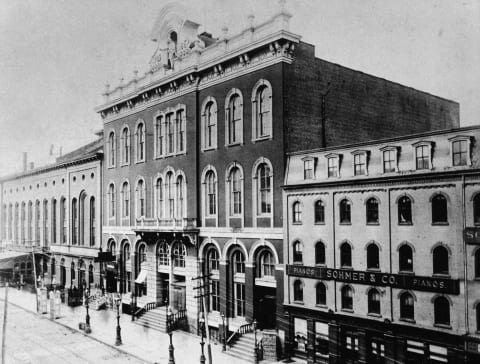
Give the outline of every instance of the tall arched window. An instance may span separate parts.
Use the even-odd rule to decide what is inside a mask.
[[[398,201],[398,223],[401,224],[411,224],[412,222],[412,205],[411,200],[410,198],[406,196],[402,196]]]
[[[169,256],[169,250],[168,245],[165,241],[161,241],[158,245],[157,250],[157,264],[161,266],[168,266],[170,261]]]
[[[351,247],[349,243],[344,242],[340,247],[340,263],[342,267],[351,267],[352,265]]]
[[[266,163],[263,163],[258,166],[256,178],[257,178],[257,215],[270,214],[272,211],[272,174],[270,168]]]
[[[433,273],[436,274],[441,274],[448,275],[449,273],[449,254],[447,249],[443,246],[437,246],[433,251]]]
[[[175,205],[175,195],[174,190],[173,173],[169,171],[166,175],[166,190],[167,206],[166,213],[167,211],[167,216],[170,220],[174,217]]]
[[[294,301],[299,302],[303,302],[303,284],[301,280],[295,280],[294,283]]]
[[[94,284],[94,268],[92,264],[90,264],[88,270],[88,284],[90,290],[90,286]]]
[[[16,244],[18,244],[19,232],[19,204],[17,203],[15,204],[14,221],[14,239]]]
[[[7,239],[7,205],[5,204],[3,204],[2,213],[2,237],[3,239]]]
[[[125,292],[130,292],[131,290],[131,272],[127,270],[127,267],[131,265],[130,258],[130,244],[124,242],[123,245],[122,254],[122,258],[121,262],[122,262],[121,274],[123,278],[122,281],[122,290],[125,294]]]
[[[20,228],[21,232],[21,240],[22,244],[25,244],[26,230],[26,213],[25,206],[26,208],[25,202],[22,202],[21,207],[21,224]]]
[[[207,263],[208,273],[210,273],[213,271],[218,271],[219,269],[219,254],[217,250],[217,249],[213,247],[208,250],[207,255]]]
[[[474,260],[475,260],[474,264],[475,268],[475,278],[480,278],[480,249],[477,249],[475,252]]]
[[[272,116],[271,112],[272,108],[271,104],[272,102],[272,94],[271,89],[269,84],[265,83],[257,88],[255,93],[255,97],[252,101],[253,113],[254,126],[253,130],[254,134],[254,139],[259,139],[271,136],[272,126]]]
[[[48,204],[48,200],[44,200],[43,205],[43,234],[44,246],[48,246],[49,242],[49,217]]]
[[[135,133],[136,139],[136,161],[139,162],[144,161],[145,157],[145,126],[143,122],[143,121],[137,125],[136,134]]]
[[[28,239],[29,243],[32,243],[32,241],[34,238],[34,228],[33,209],[33,205],[32,201],[29,201],[28,204]]]
[[[432,198],[432,206],[431,204],[432,212],[432,223],[448,223],[448,218],[447,201],[446,197],[440,194],[438,194]]]
[[[86,221],[85,217],[86,211],[85,207],[86,193],[82,192],[79,198],[79,244],[81,245],[85,245],[85,229]]]
[[[70,286],[73,287],[75,282],[74,283],[75,279],[76,272],[75,268],[75,264],[72,260],[71,264],[70,275]]]
[[[185,117],[185,110],[181,109],[176,112],[176,131],[177,135],[176,136],[176,151],[177,153],[186,151],[185,150],[185,122],[186,124]]]
[[[474,198],[473,201],[473,216],[474,224],[476,225],[480,225],[480,193],[477,193]]]
[[[108,139],[109,157],[108,162],[109,160],[109,167],[115,167],[116,151],[115,134],[112,130],[112,132],[110,132]]]
[[[265,249],[265,250],[260,253],[259,258],[259,277],[263,278],[268,277],[274,277],[275,275],[275,263],[273,255],[271,251]]]
[[[116,207],[115,200],[115,187],[113,183],[111,183],[108,188],[108,211],[110,219],[115,217],[115,205]]]
[[[320,282],[316,284],[316,304],[319,305],[326,305],[326,287],[324,283]]]
[[[345,224],[350,224],[351,222],[351,204],[349,200],[345,199],[342,199],[340,203],[340,223]]]
[[[78,243],[78,218],[77,199],[73,197],[71,207],[71,211],[72,231],[71,230],[72,237],[72,244],[75,245]]]
[[[180,267],[184,268],[185,267],[185,263],[186,249],[184,244],[182,243],[177,242],[174,246],[173,251],[173,255],[174,267]]]
[[[90,199],[90,224],[89,222],[90,230],[90,246],[94,246],[95,245],[96,231],[96,213],[95,202],[95,198],[92,196]]]
[[[217,106],[215,100],[211,98],[208,98],[211,100],[206,103],[202,114],[203,138],[202,145],[203,149],[217,148]]]
[[[226,113],[227,129],[226,127],[227,135],[227,144],[230,145],[235,144],[242,143],[243,139],[243,107],[241,98],[240,93],[234,92],[227,101],[226,106]]]
[[[301,242],[297,241],[296,240],[293,244],[293,263],[303,263],[303,246]]]
[[[51,228],[52,243],[56,244],[57,242],[57,200],[55,199],[53,199],[51,205],[51,224],[52,230]]]
[[[412,272],[413,270],[413,253],[412,249],[409,245],[405,244],[399,248],[399,270],[405,272]]]
[[[177,218],[181,219],[185,217],[185,208],[184,204],[185,198],[185,183],[184,179],[182,175],[177,176],[177,182],[176,186],[177,188],[176,192],[177,200],[176,206],[177,204]]]
[[[314,222],[317,224],[321,224],[325,223],[325,207],[323,201],[319,200],[317,200],[314,205]]]
[[[162,156],[164,153],[164,142],[165,138],[164,131],[163,125],[164,126],[164,115],[160,115],[156,117],[155,122],[155,156],[158,157]]]
[[[434,304],[434,322],[435,324],[446,325],[450,326],[450,306],[449,302],[446,297],[440,296],[435,299]]]
[[[380,315],[380,294],[378,290],[373,288],[369,290],[368,295],[368,313],[371,314],[375,314]]]
[[[237,167],[233,167],[230,172],[229,178],[230,186],[230,216],[239,216],[242,212],[242,185],[241,187],[242,178],[240,169]]]
[[[236,250],[232,255],[232,262],[233,274],[244,274],[245,272],[245,259],[244,255],[240,250]]]
[[[296,201],[292,206],[292,213],[293,223],[301,223],[302,221],[302,212],[301,203],[298,201]]]
[[[165,126],[166,126],[167,147],[167,154],[173,154],[175,146],[174,141],[175,134],[174,133],[174,126],[175,128],[174,121],[174,114],[169,112],[166,116]]]
[[[121,194],[121,198],[122,218],[126,218],[130,216],[130,188],[129,184],[126,180],[122,185]]]
[[[130,160],[130,132],[128,128],[129,127],[124,127],[122,131],[121,140],[121,148],[122,164],[129,164]]]
[[[347,285],[346,285],[342,287],[341,294],[341,299],[342,309],[352,310],[353,308],[353,291],[351,287]]]
[[[367,224],[378,224],[379,222],[379,204],[377,199],[375,198],[369,198],[366,203],[366,216]]]
[[[380,268],[379,261],[379,249],[377,245],[373,243],[370,243],[367,247],[367,268],[370,269],[378,269]]]
[[[67,217],[66,200],[63,196],[60,201],[60,220],[61,238],[60,242],[63,244],[67,243],[68,230]]]
[[[141,264],[147,260],[146,250],[146,246],[143,242],[138,248],[138,263],[141,270]]]
[[[324,265],[326,261],[325,256],[325,245],[321,242],[317,242],[315,246],[315,264],[320,265]]]
[[[155,183],[155,192],[156,208],[156,212],[155,216],[158,218],[163,218],[164,214],[164,192],[163,179],[160,177],[158,177]]]
[[[146,208],[145,201],[146,203],[145,194],[145,185],[143,179],[139,179],[137,183],[136,192],[136,216],[137,218],[146,216]]]
[[[216,185],[216,177],[214,171],[211,170],[206,173],[205,180],[205,189],[206,197],[205,195],[206,207],[206,216],[209,217],[215,216],[217,213],[217,208]]]
[[[414,300],[413,296],[409,293],[405,292],[401,294],[400,299],[400,317],[403,319],[414,320]]]
[[[35,210],[35,242],[36,244],[40,244],[40,201],[38,200],[36,201]]]

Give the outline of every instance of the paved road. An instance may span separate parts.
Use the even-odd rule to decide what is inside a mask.
[[[10,304],[8,308],[6,343],[6,364],[26,363],[47,364],[80,363],[84,364],[93,363],[130,363],[135,364],[143,362],[104,344],[83,335],[73,330],[57,324],[35,314],[26,311]],[[3,325],[4,300],[0,304],[0,321]]]

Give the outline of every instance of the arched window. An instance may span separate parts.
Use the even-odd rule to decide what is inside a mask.
[[[412,204],[410,198],[406,196],[402,196],[398,201],[398,223],[401,224],[411,224],[412,222]]]
[[[440,296],[435,299],[434,304],[434,322],[435,324],[446,325],[450,326],[450,306],[449,302],[446,297]]]
[[[399,270],[405,272],[412,272],[413,270],[413,255],[412,248],[406,244],[403,244],[399,249]]]
[[[367,268],[370,269],[378,269],[380,268],[379,261],[379,249],[377,245],[373,243],[370,243],[367,247]]]
[[[88,285],[89,287],[94,284],[94,268],[92,264],[90,264],[88,270]]]
[[[177,132],[176,141],[177,145],[176,146],[176,151],[177,153],[185,151],[185,112],[182,108],[176,112],[176,134]]]
[[[47,246],[49,243],[49,218],[48,205],[48,201],[44,199],[43,206],[43,228],[44,232],[43,236],[44,242],[44,246]],[[16,216],[15,218],[17,222],[18,220],[18,205],[16,205]],[[15,230],[17,231],[18,225]]]
[[[351,287],[347,285],[346,285],[342,287],[341,294],[341,299],[342,309],[353,310],[353,292]]]
[[[341,245],[340,250],[340,263],[342,267],[351,267],[352,265],[351,246],[347,243],[345,242]]]
[[[165,241],[161,241],[158,245],[157,252],[157,264],[161,266],[168,266],[169,264],[169,251],[167,243]]]
[[[206,216],[209,217],[215,216],[217,213],[217,208],[216,185],[216,177],[214,171],[211,170],[207,172],[205,179],[205,186],[206,186],[205,190],[206,196],[205,195],[206,207]]]
[[[203,136],[203,140],[202,145],[204,149],[217,148],[217,106],[215,100],[211,99],[206,104],[202,113]]]
[[[131,288],[131,272],[127,270],[127,267],[131,266],[130,257],[130,244],[128,243],[123,242],[122,257],[122,261],[121,274],[123,278],[121,282],[122,286],[121,289],[123,293],[128,292],[130,292]]]
[[[138,248],[138,262],[141,269],[141,264],[147,260],[146,250],[146,246],[143,242]]]
[[[108,188],[108,204],[109,216],[110,218],[114,218],[115,216],[115,187],[113,183],[111,183]]]
[[[121,140],[121,148],[122,164],[129,164],[130,160],[130,132],[128,128],[129,127],[124,127],[122,131]]]
[[[136,160],[137,162],[144,161],[145,157],[145,126],[143,122],[140,122],[137,126],[135,137],[136,137]]]
[[[164,190],[163,181],[161,177],[158,177],[155,183],[156,208],[156,217],[159,218],[163,218],[164,216]]]
[[[13,240],[13,208],[12,204],[9,204],[8,215],[8,238],[9,240]]]
[[[379,209],[378,204],[379,206],[378,200],[375,198],[371,198],[367,200],[366,205],[366,212],[367,224],[378,224],[379,222]]]
[[[272,211],[272,174],[270,168],[266,163],[263,163],[258,166],[256,178],[257,178],[257,215],[270,214]]]
[[[2,213],[2,238],[5,239],[7,238],[6,230],[7,226],[7,205],[5,204],[3,204]]]
[[[212,248],[208,250],[207,255],[207,262],[208,272],[217,271],[219,270],[219,254],[216,248]]]
[[[477,193],[474,198],[473,201],[473,218],[475,226],[480,224],[480,193]]]
[[[108,139],[109,157],[108,162],[109,160],[109,167],[115,167],[116,151],[115,134],[112,130],[112,132],[110,132]]]
[[[28,204],[28,240],[31,244],[34,237],[34,228],[33,209],[33,205],[32,201],[29,201]]]
[[[274,277],[275,275],[275,263],[273,255],[270,250],[265,250],[260,253],[259,258],[259,275],[261,278],[268,277]]]
[[[122,217],[124,218],[129,217],[130,213],[130,191],[129,184],[126,180],[122,185],[122,191],[121,189],[122,198],[121,202],[122,206]]]
[[[90,225],[89,223],[90,229],[90,246],[94,246],[95,245],[96,231],[96,213],[95,202],[95,198],[92,196],[90,199]]]
[[[325,245],[321,242],[317,242],[315,246],[315,264],[320,265],[326,264],[324,263],[326,262],[325,255]]]
[[[292,207],[292,211],[293,223],[301,223],[302,221],[302,211],[301,204],[299,201],[295,201]]]
[[[60,201],[60,220],[61,238],[60,242],[63,244],[67,243],[68,230],[67,217],[66,200],[63,196]]]
[[[174,124],[174,113],[170,113],[166,115],[165,125],[166,127],[167,147],[167,154],[173,154],[175,145],[174,142],[174,136],[175,138],[174,129],[175,125]]]
[[[240,143],[243,141],[243,107],[240,95],[237,93],[235,93],[228,99],[226,111],[227,131],[227,144],[230,145]]]
[[[36,201],[35,210],[35,242],[36,244],[40,244],[40,201],[38,200]],[[11,213],[11,206],[10,208],[10,215]]]
[[[162,156],[164,153],[164,142],[165,138],[164,131],[163,125],[164,127],[164,119],[163,115],[160,115],[156,117],[155,122],[155,156],[158,157]]]
[[[245,259],[244,255],[240,250],[236,250],[232,255],[232,260],[233,274],[244,274],[245,272]]]
[[[475,252],[475,258],[474,256],[475,264],[475,278],[480,278],[480,249],[477,249]]]
[[[174,246],[173,251],[173,257],[174,267],[179,267],[183,268],[185,267],[185,263],[186,249],[184,244],[182,243],[177,242]]]
[[[316,284],[316,304],[319,305],[326,305],[326,287],[324,283],[320,282]]]
[[[52,229],[51,234],[52,237],[52,241],[55,245],[57,242],[57,200],[55,199],[52,200],[51,213],[52,218],[51,225]]]
[[[370,289],[368,293],[368,313],[371,314],[375,314],[380,315],[380,294],[377,289]]]
[[[314,220],[316,224],[321,224],[325,223],[325,207],[323,201],[319,200],[315,202],[314,207]]]
[[[166,175],[166,184],[165,189],[167,201],[167,208],[166,210],[167,216],[170,220],[174,217],[175,205],[174,184],[173,179],[173,173],[169,171]]]
[[[116,244],[114,240],[112,240],[114,239],[110,240],[109,245],[107,247],[107,251],[109,251],[114,257],[116,254]]]
[[[72,287],[74,286],[75,274],[76,273],[75,268],[75,264],[72,260],[71,264],[71,268],[70,277],[71,278],[70,282],[70,286]]]
[[[85,226],[86,222],[85,215],[86,210],[85,209],[85,205],[86,193],[82,192],[79,198],[79,244],[81,245],[85,245]]]
[[[253,139],[258,139],[265,138],[271,136],[272,126],[272,112],[271,114],[272,106],[272,93],[271,88],[268,82],[263,81],[261,85],[258,88],[254,89],[254,97],[252,100],[252,107],[254,124],[253,127]]]
[[[340,203],[340,223],[343,224],[350,224],[351,222],[351,204],[349,200],[345,199],[342,199]]]
[[[443,246],[437,246],[433,251],[433,273],[436,274],[441,274],[448,275],[449,273],[449,257],[448,250]]]
[[[229,178],[230,186],[230,216],[236,216],[241,215],[242,211],[242,177],[240,169],[237,167],[233,167],[230,172]]]
[[[15,204],[14,221],[14,239],[16,244],[18,244],[18,240],[19,224],[19,207],[18,203]],[[46,238],[45,243],[46,244],[48,244],[48,238]],[[44,225],[45,223],[45,216],[44,218]],[[48,216],[47,218],[47,224],[48,222]],[[48,229],[47,232],[48,234]]]
[[[432,198],[432,223],[448,223],[447,202],[447,201],[446,197],[440,194],[438,194]]]
[[[295,241],[293,244],[293,263],[303,263],[303,246],[300,241]]]
[[[72,199],[71,209],[71,213],[72,229],[71,233],[72,237],[72,244],[75,245],[78,243],[78,218],[77,199],[75,198]]]
[[[413,296],[409,293],[405,292],[401,294],[400,299],[400,317],[403,319],[414,320],[414,300]]]
[[[476,307],[476,325],[477,329],[476,329],[478,333],[480,330],[480,304],[477,304]]]
[[[21,232],[21,238],[22,244],[25,244],[26,230],[26,217],[25,212],[26,214],[25,206],[26,208],[25,202],[22,202],[21,207],[21,224],[20,228]]]
[[[176,202],[177,208],[177,218],[181,219],[182,218],[186,216],[184,216],[185,210],[184,206],[185,184],[184,179],[182,175],[177,176],[177,185],[176,183],[177,190],[177,194],[176,192],[177,198],[177,204]]]
[[[146,202],[145,195],[145,185],[143,179],[139,179],[137,183],[136,192],[136,216],[137,218],[141,217],[145,217],[146,212],[146,208],[145,203]]]
[[[295,280],[294,283],[294,301],[299,302],[303,302],[303,285],[302,281],[298,280]]]

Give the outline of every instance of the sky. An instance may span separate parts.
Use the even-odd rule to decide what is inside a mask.
[[[0,176],[20,171],[22,167],[22,152],[28,152],[28,159],[37,166],[47,163],[52,144],[54,156],[62,147],[64,153],[95,139],[94,131],[102,129],[102,120],[93,109],[103,103],[102,93],[107,83],[115,87],[121,78],[130,79],[135,69],[144,74],[156,45],[150,39],[150,34],[160,8],[171,1],[153,0],[28,0],[16,1],[0,0]],[[461,126],[480,124],[480,0],[287,0],[286,7],[293,15],[290,26],[292,31],[302,36],[302,40],[315,45],[317,57],[459,102]],[[278,7],[278,0],[184,0],[190,18],[202,24],[201,29],[220,37],[222,26],[227,25],[231,35],[246,27],[248,14],[254,14],[256,23],[264,22]]]

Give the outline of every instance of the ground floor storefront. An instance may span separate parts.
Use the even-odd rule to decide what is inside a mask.
[[[286,316],[289,327],[285,341],[287,349],[293,356],[306,359],[308,363],[387,363],[401,363],[414,364],[427,363],[431,364],[444,363],[477,363],[478,357],[473,353],[466,354],[464,336],[393,323],[388,320],[381,321],[364,319],[328,312],[301,308],[291,305],[285,305]]]

